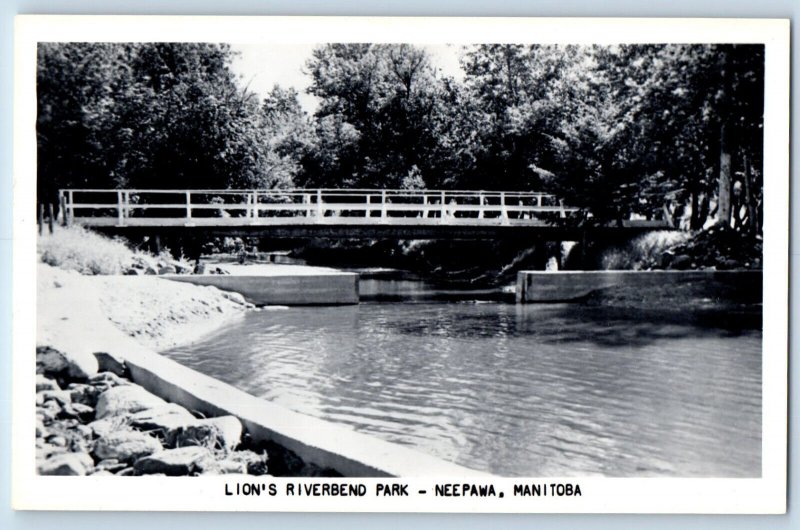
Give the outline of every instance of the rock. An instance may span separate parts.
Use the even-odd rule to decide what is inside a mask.
[[[37,364],[37,373],[41,373],[48,376],[55,376],[66,373],[70,377],[81,380],[88,379],[97,373],[97,362],[94,356],[86,352],[76,348],[69,351],[57,349],[50,346],[37,346],[36,362]]]
[[[78,403],[92,407],[96,406],[97,401],[100,391],[96,386],[89,384],[80,384],[72,383],[68,386],[68,390],[70,393],[70,397],[73,404]]]
[[[126,379],[124,379],[114,373],[109,371],[101,372],[89,379],[89,382],[94,386],[102,386],[113,387],[132,384]]]
[[[84,475],[93,468],[93,460],[87,453],[63,453],[51,457],[44,461],[39,467],[39,475]]]
[[[46,438],[46,442],[54,446],[59,448],[63,448],[67,446],[67,441],[65,437],[61,435],[57,434],[51,434]]]
[[[47,400],[42,405],[39,410],[46,414],[45,422],[49,416],[49,418],[54,419],[58,417],[62,413],[62,408],[60,404],[55,400]]]
[[[111,471],[100,469],[102,470],[97,470],[90,473],[91,476],[114,476],[114,475]]]
[[[674,257],[670,265],[670,268],[680,270],[684,270],[690,268],[692,260],[691,257],[685,254],[681,254]]]
[[[57,391],[61,390],[56,381],[52,379],[47,378],[44,374],[39,373],[36,377],[36,393],[49,390]]]
[[[242,433],[242,423],[233,415],[213,418],[195,420],[194,423],[171,430],[166,437],[170,446],[181,447],[195,445],[199,445],[211,448],[217,448],[231,450],[239,444]]]
[[[143,388],[136,385],[121,385],[109,389],[101,394],[98,398],[96,409],[96,416],[98,419],[125,414],[130,414],[145,410],[162,406],[166,404],[164,400],[148,392]]]
[[[127,424],[122,417],[113,417],[104,419],[96,420],[88,424],[88,426],[97,437],[103,437],[119,429]]]
[[[117,472],[128,467],[127,464],[123,463],[116,459],[105,459],[98,462],[95,466],[95,470],[104,470],[113,473]]]
[[[37,417],[41,414],[41,419],[44,425],[47,425],[53,422],[61,411],[60,407],[56,409],[46,408],[43,406],[37,410]]]
[[[206,448],[198,446],[192,446],[173,449],[169,449],[141,458],[135,462],[134,469],[140,474],[155,474],[162,473],[168,476],[183,476],[198,472],[209,466],[212,459],[211,455]]]
[[[173,403],[168,403],[162,406],[141,411],[134,414],[129,417],[129,421],[132,426],[138,429],[148,431],[162,431],[166,436],[167,432],[194,422],[198,420],[185,408]]]
[[[176,267],[170,264],[159,265],[158,273],[159,275],[168,274],[174,274],[177,272]]]
[[[123,430],[109,433],[96,441],[94,449],[94,454],[99,460],[111,459],[115,459],[121,462],[131,462],[137,459],[162,450],[162,447],[158,440],[144,433],[131,430]]]
[[[80,424],[75,427],[76,432],[83,438],[88,441],[94,437],[94,431],[88,425]]]
[[[265,475],[268,471],[267,462],[268,458],[266,453],[258,454],[250,450],[234,451],[225,459],[230,462],[239,462],[244,465],[247,473],[253,475]]]
[[[59,405],[63,406],[71,404],[72,402],[70,393],[68,391],[58,390],[48,390],[37,393],[37,400],[41,394],[41,396],[43,403],[50,400],[55,400]]]
[[[106,352],[95,352],[94,355],[98,363],[98,372],[110,372],[121,377],[129,377],[129,371],[123,358],[114,354]]]
[[[142,274],[143,273],[142,269],[135,268],[133,267],[129,267],[131,268],[126,269],[123,274],[126,275],[135,275],[137,276]]]
[[[214,471],[219,474],[247,474],[247,465],[245,462],[227,459],[214,462],[213,472]]]
[[[37,438],[41,438],[45,437],[48,433],[42,419],[38,418],[36,420],[36,436]]]
[[[95,409],[87,405],[79,403],[72,403],[71,408],[83,422],[89,421],[93,420]]]

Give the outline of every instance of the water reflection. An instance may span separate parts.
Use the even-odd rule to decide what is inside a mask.
[[[585,475],[632,476],[761,476],[761,332],[736,325],[721,328],[711,315],[683,315],[679,318],[645,318],[633,311],[611,312],[598,308],[563,305],[546,306],[428,301],[417,303],[366,303],[350,307],[294,308],[286,311],[253,313],[233,327],[190,348],[166,352],[170,357],[254,394],[299,411],[334,421],[475,468],[510,476]]]

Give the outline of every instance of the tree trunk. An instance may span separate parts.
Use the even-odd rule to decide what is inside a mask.
[[[717,222],[730,227],[731,211],[731,158],[728,134],[728,124],[723,120],[720,129],[720,162],[718,184],[718,199]]]
[[[758,223],[754,199],[751,190],[751,171],[750,162],[746,152],[743,156],[744,172],[744,178],[743,178],[745,197],[748,214],[748,225],[747,230],[749,233],[756,234],[758,233]]]

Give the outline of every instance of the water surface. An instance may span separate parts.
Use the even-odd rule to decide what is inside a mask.
[[[600,476],[756,477],[761,475],[761,331],[717,322],[704,315],[681,315],[678,319],[643,317],[639,312],[572,305],[520,305],[491,301],[441,300],[441,293],[415,282],[363,283],[362,292],[370,299],[402,301],[365,302],[357,306],[296,308],[255,312],[203,342],[166,352],[167,356],[266,400],[476,469],[506,476]]]

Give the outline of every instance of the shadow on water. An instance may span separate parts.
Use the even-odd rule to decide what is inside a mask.
[[[480,338],[495,339],[499,336],[531,336],[546,344],[586,342],[604,346],[642,346],[659,340],[684,338],[688,335],[687,327],[691,327],[691,336],[730,338],[739,336],[762,328],[762,318],[760,307],[733,310],[715,309],[682,310],[678,309],[598,307],[576,303],[513,305],[488,303],[494,308],[486,311],[481,310],[448,312],[415,321],[385,322],[386,326],[398,333],[419,336],[443,336],[468,339]],[[486,304],[485,300],[468,302],[462,300],[460,304]]]

